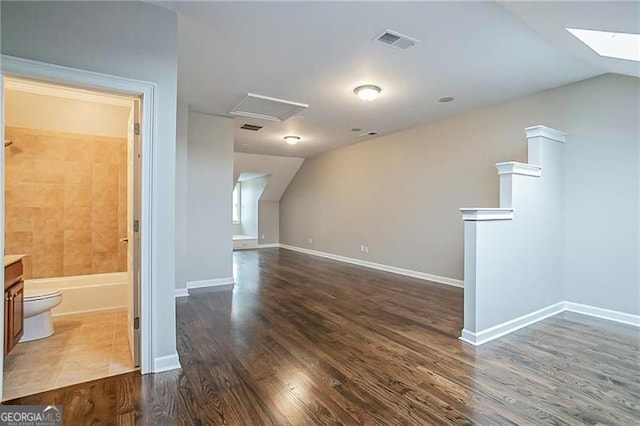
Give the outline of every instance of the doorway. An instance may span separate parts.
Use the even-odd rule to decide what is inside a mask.
[[[49,389],[129,371],[140,366],[141,352],[140,308],[141,296],[141,171],[142,165],[141,134],[141,100],[139,96],[123,95],[19,78],[4,78],[5,180],[5,254],[14,262],[19,256],[24,290],[22,316],[17,315],[8,322],[5,308],[5,335],[8,325],[24,321],[22,341],[13,347],[5,346],[4,383],[4,400]],[[46,318],[33,322],[34,318],[48,315],[55,333],[50,336],[40,326]],[[49,311],[39,312],[47,302],[50,306]]]

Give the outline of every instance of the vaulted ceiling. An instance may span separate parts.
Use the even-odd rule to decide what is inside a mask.
[[[638,63],[600,57],[564,30],[568,27],[636,32],[640,26],[639,3],[593,3],[397,2],[304,2],[164,2],[157,4],[179,12],[179,99],[189,104],[191,110],[226,116],[249,92],[307,104],[309,108],[283,122],[236,117],[235,149],[242,152],[307,157],[338,147],[367,140],[361,133],[372,130],[387,134],[503,101],[609,72],[622,73],[639,76]],[[399,50],[373,41],[388,28],[422,41],[408,50]],[[364,102],[354,95],[353,89],[360,84],[376,84],[382,88],[381,96],[373,102]],[[282,138],[290,134],[301,136],[298,145],[287,145]],[[238,129],[244,123],[265,126],[257,132]],[[442,97],[455,97],[449,104],[437,102]]]

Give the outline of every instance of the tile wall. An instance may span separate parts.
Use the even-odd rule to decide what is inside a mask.
[[[127,176],[126,138],[107,137],[46,131],[7,126],[4,138],[14,143],[5,149],[5,254],[29,254],[25,261],[25,278],[43,278],[126,271],[126,244],[118,240],[126,236]]]

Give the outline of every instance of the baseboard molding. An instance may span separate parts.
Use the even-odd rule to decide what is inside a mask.
[[[58,318],[63,317],[79,315],[91,314],[98,313],[105,313],[122,311],[127,310],[127,306],[117,306],[113,307],[108,307],[104,308],[83,310],[68,312],[61,313],[57,314],[52,311],[52,317]]]
[[[184,297],[188,297],[189,295],[188,289],[186,288],[181,288],[179,289],[175,289],[175,297],[177,298]]]
[[[578,313],[625,324],[640,327],[640,315],[635,315],[603,308],[571,302],[564,302],[566,311]]]
[[[268,243],[266,244],[258,244],[258,248],[276,248],[280,247],[280,244],[278,243]]]
[[[560,313],[565,310],[564,302],[560,302],[541,309],[505,322],[476,333],[463,329],[459,339],[474,346],[478,346],[523,328],[547,318]]]
[[[235,285],[234,277],[226,277],[224,278],[212,279],[206,280],[190,281],[186,283],[188,289],[192,289],[210,287],[230,285]]]
[[[476,333],[463,329],[459,338],[460,340],[473,345],[478,346],[543,320],[550,317],[566,311],[582,314],[607,320],[622,323],[633,326],[640,327],[640,315],[636,315],[567,301],[562,301],[539,310],[505,322]]]
[[[158,373],[162,372],[181,368],[181,366],[178,355],[177,353],[172,355],[162,357],[154,358],[153,373]]]
[[[283,244],[279,244],[279,247],[290,250],[326,258],[342,262],[370,268],[383,271],[439,283],[462,288],[463,286],[463,281],[451,278],[410,270],[392,266],[351,258],[324,252]]]

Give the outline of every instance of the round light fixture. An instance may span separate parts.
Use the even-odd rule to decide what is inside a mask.
[[[373,85],[363,85],[355,88],[354,93],[363,100],[367,101],[371,101],[377,98],[381,91],[380,87]]]
[[[296,136],[285,136],[284,139],[288,144],[293,145],[297,144],[300,139],[300,137]]]
[[[441,103],[447,103],[452,101],[455,99],[452,97],[444,97],[437,100]]]

